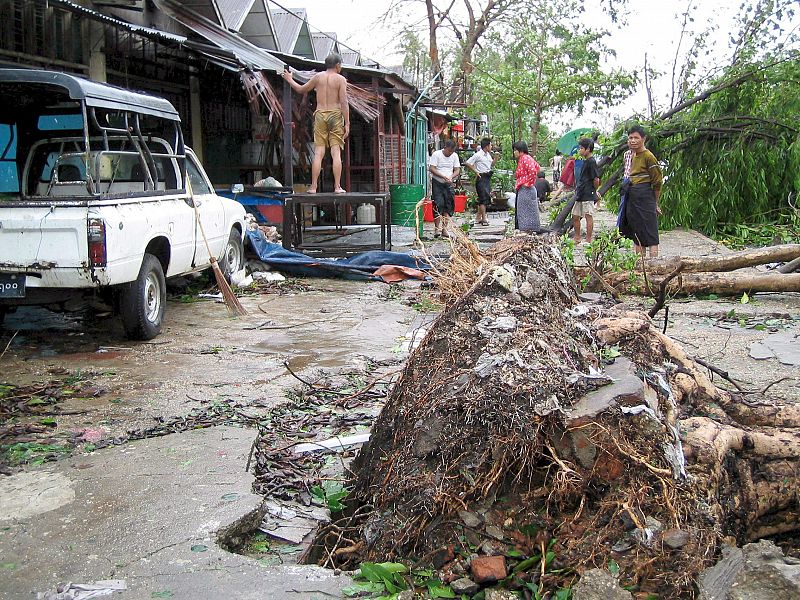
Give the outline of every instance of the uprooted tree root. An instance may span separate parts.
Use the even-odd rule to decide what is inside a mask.
[[[409,360],[357,461],[348,513],[319,539],[312,555],[331,567],[354,568],[360,561],[404,558],[423,561],[439,548],[487,539],[485,526],[495,525],[504,539],[493,542],[499,554],[514,549],[526,556],[555,552],[553,564],[542,562],[518,576],[550,590],[570,583],[586,569],[617,562],[623,583],[670,598],[693,597],[695,576],[716,558],[726,536],[740,543],[798,528],[798,460],[800,456],[800,408],[737,398],[717,388],[675,342],[658,331],[643,313],[579,304],[569,272],[554,241],[522,236],[501,242],[472,265],[471,283],[455,301],[452,286],[443,299],[447,306]],[[612,346],[631,361],[631,373],[641,389],[601,400],[589,393],[610,383],[598,371]],[[476,530],[463,524],[459,510],[480,514],[486,523]],[[454,280],[466,282],[463,259]],[[666,536],[677,532],[683,542],[666,544]]]

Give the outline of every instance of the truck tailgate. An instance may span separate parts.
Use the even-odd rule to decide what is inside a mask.
[[[87,207],[62,207],[49,205],[18,207],[3,207],[0,203],[0,267],[25,268],[50,267],[86,267],[88,260],[87,221]]]

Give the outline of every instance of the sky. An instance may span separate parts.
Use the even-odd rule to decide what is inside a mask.
[[[614,65],[641,73],[646,52],[650,67],[665,74],[654,84],[654,98],[665,107],[669,104],[672,64],[682,27],[682,15],[689,1],[693,3],[695,22],[689,25],[698,32],[705,30],[708,25],[717,27],[708,40],[709,51],[700,59],[709,65],[724,60],[729,52],[728,38],[733,29],[737,3],[726,0],[663,0],[659,2],[644,2],[633,0],[627,26],[611,28],[611,35],[605,42],[618,53]],[[390,0],[278,0],[286,8],[305,7],[312,30],[336,31],[338,38],[384,66],[398,65],[403,61],[397,51],[396,42],[399,23],[419,23],[425,18],[422,2],[415,12],[412,7],[386,25],[378,22],[388,7]],[[628,100],[614,110],[596,112],[590,109],[582,115],[566,114],[549,117],[554,129],[577,127],[597,127],[609,130],[616,121],[637,112],[644,113],[647,106],[645,87],[641,84]],[[589,20],[602,18],[596,3],[588,3],[585,18]]]

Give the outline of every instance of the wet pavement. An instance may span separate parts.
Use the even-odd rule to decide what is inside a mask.
[[[191,303],[169,302],[163,334],[147,343],[125,341],[116,319],[58,315],[30,307],[8,316],[0,341],[0,352],[16,332],[0,362],[0,382],[19,386],[54,381],[90,386],[98,395],[63,396],[53,408],[56,424],[45,434],[53,441],[85,434],[87,443],[76,447],[72,456],[0,479],[0,599],[32,598],[65,582],[87,583],[108,579],[125,579],[128,590],[121,597],[322,599],[335,595],[349,580],[312,566],[265,566],[253,559],[225,551],[218,545],[217,532],[249,515],[263,500],[252,493],[253,476],[245,469],[257,430],[224,426],[181,432],[92,451],[93,443],[223,404],[250,415],[249,422],[285,399],[286,391],[301,385],[284,366],[284,361],[300,376],[313,379],[320,371],[363,369],[367,360],[394,362],[404,359],[401,342],[419,313],[388,294],[386,284],[319,279],[289,282],[240,298],[250,315],[236,319],[229,318],[223,305],[208,301]],[[413,293],[419,283],[405,283],[403,289]]]

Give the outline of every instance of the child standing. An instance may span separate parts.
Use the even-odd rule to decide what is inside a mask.
[[[593,215],[595,207],[599,205],[600,197],[596,192],[600,185],[600,170],[593,156],[594,142],[588,138],[581,138],[578,144],[578,151],[582,159],[582,167],[576,183],[575,201],[572,211],[572,219],[574,231],[573,238],[576,244],[581,244],[581,219],[585,217],[586,223],[586,242],[591,244],[593,233]]]

